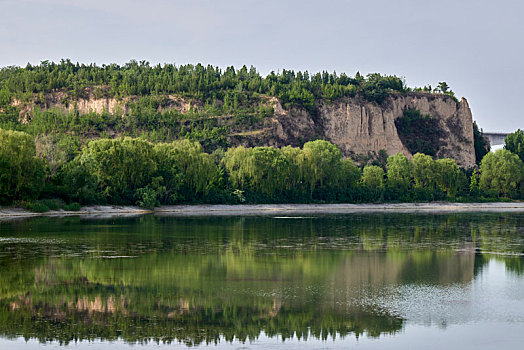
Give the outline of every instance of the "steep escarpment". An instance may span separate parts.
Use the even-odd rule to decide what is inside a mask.
[[[157,126],[174,135],[180,135],[181,128],[190,133],[194,128],[221,129],[231,146],[271,146],[282,147],[288,145],[299,146],[308,141],[321,138],[336,144],[345,156],[361,162],[385,152],[389,155],[401,153],[409,157],[412,155],[407,145],[408,141],[400,135],[397,125],[407,110],[414,110],[433,119],[438,127],[431,135],[437,139],[432,142],[438,146],[434,155],[438,158],[454,158],[461,167],[472,167],[475,163],[475,158],[472,116],[467,100],[463,98],[459,103],[449,95],[429,93],[410,92],[404,94],[392,93],[381,103],[373,102],[357,97],[344,97],[331,101],[323,99],[316,100],[314,108],[307,109],[295,106],[284,107],[280,100],[275,97],[260,96],[252,101],[251,110],[256,111],[262,107],[272,109],[268,113],[261,115],[256,112],[252,114],[225,113],[217,114],[210,112],[201,113],[203,105],[200,101],[171,95],[155,96],[147,105],[159,115],[150,117],[148,123],[155,122],[155,118],[162,119],[164,114],[170,111],[178,114],[176,122]],[[20,109],[20,120],[31,124],[35,108],[58,111],[65,114],[75,114],[80,119],[89,114],[110,115],[124,123],[132,119],[140,119],[144,109],[136,108],[138,97],[114,98],[105,97],[99,98],[92,95],[72,100],[65,94],[53,93],[30,103],[23,103],[15,100],[12,104]],[[110,135],[117,136],[123,133],[112,124],[105,131]],[[409,137],[422,137],[422,135],[409,135]],[[429,135],[430,130],[421,130]]]
[[[295,145],[312,138],[323,138],[332,142],[338,146],[346,157],[357,158],[364,155],[375,155],[384,150],[389,156],[400,152],[407,156],[412,156],[399,136],[395,121],[399,118],[403,118],[404,112],[410,109],[418,110],[422,114],[429,115],[437,121],[440,129],[438,143],[440,147],[436,155],[439,158],[454,158],[460,166],[469,167],[475,164],[472,117],[467,100],[463,98],[459,103],[451,97],[444,94],[414,93],[392,94],[381,105],[358,98],[344,98],[333,101],[317,100],[317,112],[312,113],[300,108],[284,109],[276,98],[271,100],[275,113],[272,119],[271,128],[266,131],[265,137],[259,136],[259,142],[281,146],[289,144]]]

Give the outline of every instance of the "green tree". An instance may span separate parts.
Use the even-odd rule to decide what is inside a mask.
[[[438,188],[447,194],[448,197],[453,197],[457,194],[458,190],[463,183],[462,179],[463,175],[455,161],[452,159],[446,158],[436,160],[434,164],[435,179],[435,183]]]
[[[366,165],[363,169],[361,180],[363,186],[373,190],[377,190],[383,188],[384,184],[384,171],[381,167],[373,165]]]
[[[273,199],[281,195],[286,189],[288,182],[288,176],[290,175],[288,159],[283,155],[281,151],[271,147],[260,147],[250,148],[238,147],[228,150],[224,158],[224,164],[234,188],[239,189],[249,190],[263,194]]]
[[[413,175],[415,184],[415,188],[432,190],[435,186],[434,165],[433,159],[429,156],[421,153],[418,153],[413,156],[412,162],[413,164]]]
[[[515,154],[519,156],[520,159],[524,161],[524,131],[523,131],[519,129],[513,133],[510,134],[506,137],[505,142],[504,149],[508,150]]]
[[[157,169],[152,144],[145,140],[126,137],[118,139],[103,139],[91,141],[87,145],[82,151],[83,156],[90,159],[93,165],[93,170],[98,179],[101,192],[106,199],[113,203],[119,203],[126,204],[135,202],[135,191],[140,188],[147,186],[151,181]]]
[[[492,192],[499,196],[515,196],[521,188],[524,180],[524,162],[515,154],[506,149],[502,149],[495,152],[488,153],[481,162],[480,169],[480,187],[483,191]]]
[[[480,174],[478,170],[479,169],[474,169],[470,179],[470,185],[469,190],[470,188],[470,194],[475,197],[479,195],[480,193]]]
[[[162,202],[171,204],[181,200],[189,201],[194,200],[199,200],[206,196],[209,192],[217,186],[220,178],[217,166],[214,161],[212,156],[204,152],[202,147],[199,143],[185,139],[168,143],[158,144],[154,146],[155,159],[158,169],[155,175],[163,177],[163,183],[166,189]]]
[[[474,120],[473,125],[474,147],[475,151],[476,163],[479,164],[485,155],[490,151],[490,147],[489,140],[484,136],[483,131],[484,130],[479,130],[477,123]]]
[[[387,170],[387,184],[389,188],[398,190],[402,192],[408,192],[412,186],[413,164],[409,161],[407,157],[400,153],[398,153],[394,156],[388,157],[386,166]]]
[[[17,199],[36,199],[42,187],[43,183],[44,170],[43,163],[40,159],[36,157],[36,149],[35,144],[30,135],[20,132],[0,129],[0,202],[5,204]]]
[[[92,156],[86,153],[82,153],[66,164],[58,172],[59,193],[67,200],[71,202],[77,202],[87,204],[91,204],[103,202],[107,200],[99,192],[99,181],[97,176],[96,165]]]
[[[445,94],[449,92],[450,90],[449,85],[445,82],[439,82],[437,87],[436,89],[440,92]]]
[[[304,180],[309,186],[311,194],[317,188],[329,188],[338,183],[341,175],[342,157],[341,153],[337,146],[325,140],[318,140],[305,143],[303,147],[303,154],[304,158],[303,167]]]

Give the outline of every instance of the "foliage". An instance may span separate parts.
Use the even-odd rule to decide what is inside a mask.
[[[422,153],[418,153],[414,155],[412,160],[413,164],[413,175],[415,186],[415,188],[422,189],[428,189],[432,190],[435,186],[435,163],[431,157]]]
[[[405,192],[409,191],[412,186],[413,164],[403,154],[399,153],[394,156],[387,157],[387,184],[389,188],[398,190],[401,192]]]
[[[361,180],[363,186],[370,189],[375,190],[382,188],[384,184],[384,171],[381,167],[373,165],[366,165],[363,169]]]
[[[452,159],[446,158],[444,159],[437,159],[434,164],[435,178],[435,183],[437,187],[442,191],[446,193],[448,197],[453,198],[457,193],[459,189],[463,184],[466,180],[465,177],[454,160]]]
[[[183,140],[170,143],[158,144],[154,146],[154,160],[157,166],[156,176],[162,177],[162,182],[165,187],[164,194],[160,202],[167,204],[173,204],[179,201],[189,201],[198,200],[205,196],[219,184],[221,179],[217,166],[210,155],[204,152],[200,144],[189,140]]]
[[[440,140],[443,136],[443,132],[439,124],[438,120],[433,118],[429,115],[422,115],[417,109],[406,109],[404,113],[403,117],[396,119],[395,122],[399,136],[403,143],[412,154],[421,153],[435,157],[440,147]]]
[[[114,203],[134,203],[135,191],[140,188],[147,186],[151,182],[153,175],[157,169],[157,165],[154,160],[153,145],[145,140],[128,138],[123,138],[114,140],[106,139],[94,140],[88,143],[82,151],[81,157],[88,159],[92,162],[92,170],[98,179],[98,185],[102,194],[105,199]]]
[[[469,188],[471,195],[476,197],[477,196],[480,194],[480,174],[478,170],[479,169],[474,169],[472,174],[470,178],[470,186]]]
[[[480,165],[480,162],[487,153],[489,153],[491,147],[490,146],[489,139],[484,136],[483,129],[479,130],[477,123],[474,120],[473,125],[474,147],[475,151],[475,155],[476,163]]]
[[[36,157],[36,149],[35,144],[31,136],[25,133],[0,129],[0,203],[6,203],[20,199],[32,199],[36,198],[41,190],[43,184],[44,168],[42,160]]]
[[[152,182],[145,187],[137,189],[135,193],[135,197],[137,198],[137,204],[141,207],[151,209],[161,204],[160,199],[166,191],[166,187],[161,185],[162,181],[162,177],[157,177],[152,179]]]
[[[524,131],[519,129],[513,133],[510,134],[506,137],[505,142],[504,149],[508,150],[513,153],[517,155],[523,162],[524,160]]]
[[[199,143],[188,139],[154,144],[140,138],[99,139],[82,146],[77,156],[75,139],[65,140],[63,147],[50,136],[39,139],[41,150],[49,149],[64,153],[59,157],[48,157],[45,152],[41,152],[42,159],[36,157],[36,147],[28,133],[1,130],[0,174],[3,205],[26,199],[30,210],[42,211],[88,204],[104,203],[134,205],[150,208],[165,204],[188,203],[360,202],[379,201],[425,201],[451,199],[487,200],[502,196],[516,198],[523,195],[524,165],[518,156],[507,150],[487,154],[481,163],[480,171],[465,172],[451,159],[434,160],[428,155],[416,153],[411,160],[401,154],[388,157],[386,163],[387,174],[380,166],[366,165],[361,171],[350,159],[343,159],[339,149],[328,141],[318,140],[305,143],[302,149],[289,146],[280,149],[268,147],[217,149],[212,154],[206,153]],[[54,205],[56,199],[62,204]]]
[[[365,78],[358,73],[354,78],[341,74],[324,72],[313,74],[288,70],[276,73],[272,72],[263,78],[254,67],[248,68],[244,66],[238,70],[231,66],[223,70],[209,65],[205,66],[200,64],[179,66],[168,64],[151,66],[147,61],[131,61],[122,66],[115,64],[98,66],[73,63],[69,60],[61,60],[60,63],[44,61],[40,65],[23,67],[5,67],[0,70],[0,102],[5,103],[13,97],[23,100],[35,94],[57,91],[66,91],[73,100],[90,93],[99,98],[108,97],[143,96],[167,94],[179,94],[186,97],[196,98],[212,106],[217,100],[235,109],[252,94],[264,94],[277,97],[286,105],[299,105],[310,110],[314,109],[314,100],[320,98],[331,99],[359,94],[370,101],[383,102],[390,91],[405,92],[407,89],[403,80],[395,76],[384,76],[377,73],[369,74]]]
[[[484,191],[490,191],[499,196],[516,196],[523,186],[524,178],[524,163],[517,155],[512,153],[506,149],[503,149],[487,154],[483,159],[480,166],[480,188]]]

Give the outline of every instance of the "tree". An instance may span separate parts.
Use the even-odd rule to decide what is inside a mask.
[[[524,161],[524,131],[523,131],[519,129],[518,130],[511,134],[510,134],[506,137],[505,142],[504,149],[508,150],[517,155],[518,155],[521,160]]]
[[[470,181],[470,185],[469,190],[470,188],[470,194],[473,196],[478,196],[480,193],[480,183],[479,185],[480,178],[480,174],[478,170],[479,169],[474,169],[473,173],[472,173]]]
[[[462,182],[461,179],[462,174],[457,164],[453,159],[446,158],[436,160],[434,164],[435,178],[435,183],[438,188],[447,194],[448,197],[454,197],[458,191],[459,188]]]
[[[96,167],[92,156],[86,153],[82,153],[76,157],[70,162],[66,163],[59,171],[58,176],[59,187],[63,197],[69,201],[74,202],[78,202],[86,204],[90,204],[102,202],[107,199],[102,197],[98,189],[99,181],[97,176]]]
[[[473,124],[473,128],[474,144],[476,163],[479,164],[483,158],[490,150],[490,146],[489,139],[483,135],[483,129],[479,130],[477,123],[474,120]]]
[[[436,90],[441,92],[442,93],[446,94],[447,93],[451,90],[449,90],[449,85],[445,82],[439,82],[437,87]]]
[[[394,156],[388,157],[386,166],[387,170],[387,184],[389,188],[401,191],[402,192],[406,192],[412,187],[413,165],[403,154],[398,153]]]
[[[412,160],[413,164],[413,175],[415,183],[415,188],[432,190],[435,186],[434,175],[434,161],[430,156],[420,153],[414,155]]]
[[[341,174],[342,154],[336,145],[324,140],[318,140],[305,143],[303,147],[303,155],[304,159],[303,168],[304,179],[309,185],[311,194],[315,188],[328,188],[337,184]]]
[[[282,154],[282,152],[272,147],[260,147],[250,148],[238,147],[227,151],[224,160],[225,167],[231,179],[233,187],[260,193],[267,196],[272,199],[279,197],[286,189],[290,175],[288,158]]]
[[[31,136],[25,133],[16,131],[4,130],[0,129],[0,203],[7,203],[17,199],[36,199],[41,190],[43,183],[44,169],[42,161],[36,157],[36,149],[35,144]]]
[[[383,188],[384,182],[384,171],[381,167],[373,165],[368,165],[363,168],[363,171],[361,179],[362,185],[370,189],[375,190]]]
[[[92,162],[93,166],[93,170],[98,179],[101,192],[106,199],[114,203],[135,203],[135,191],[140,188],[147,186],[151,181],[157,169],[152,144],[145,140],[126,137],[118,139],[102,139],[89,142],[83,150],[81,155]]]
[[[506,149],[502,149],[495,152],[488,153],[481,162],[480,169],[480,187],[483,191],[492,192],[499,196],[515,196],[522,187],[524,179],[524,162],[515,154]]]
[[[162,143],[154,146],[155,161],[159,170],[154,174],[163,178],[163,185],[166,189],[163,195],[162,202],[172,204],[180,200],[184,200],[188,201],[202,198],[207,195],[214,186],[216,186],[219,179],[218,169],[211,155],[204,153],[202,146],[197,142],[186,140],[175,141],[171,143]]]

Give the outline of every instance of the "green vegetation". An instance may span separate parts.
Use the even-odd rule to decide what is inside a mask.
[[[445,82],[439,82],[436,88],[432,88],[431,84],[423,87],[424,88],[420,88],[418,87],[413,89],[413,91],[423,92],[434,93],[439,93],[444,94],[450,96],[457,102],[458,102],[457,98],[455,97],[455,93],[451,90],[450,86]]]
[[[412,154],[418,153],[422,153],[435,157],[438,151],[445,135],[439,124],[438,120],[434,119],[429,115],[422,115],[417,109],[409,109],[404,111],[403,117],[395,120],[395,124],[397,128],[399,136],[403,143]]]
[[[169,142],[180,139],[197,140],[208,154],[219,148],[226,150],[229,146],[228,135],[245,135],[265,129],[267,120],[275,113],[269,99],[276,96],[285,108],[296,107],[305,108],[313,115],[317,114],[316,100],[321,99],[328,101],[343,97],[358,97],[381,104],[391,92],[403,93],[409,91],[402,79],[394,76],[384,76],[374,73],[364,77],[358,73],[353,78],[348,75],[324,72],[314,74],[285,70],[262,77],[254,68],[243,67],[238,70],[231,66],[223,70],[213,66],[191,65],[178,66],[170,64],[152,66],[147,62],[132,61],[122,66],[114,64],[100,66],[74,64],[68,60],[63,60],[58,64],[46,61],[36,66],[0,68],[0,128],[27,132],[35,138],[38,149],[48,147],[57,152],[58,162],[80,150],[80,145],[97,138],[140,137],[153,142]],[[90,111],[81,107],[83,99],[98,99],[112,98],[115,105],[107,110]],[[52,156],[55,152],[47,152]]]
[[[474,144],[476,163],[479,164],[486,154],[489,153],[490,149],[489,139],[484,137],[482,128],[480,131],[477,124],[474,120],[473,124],[473,128]]]
[[[480,166],[480,188],[487,192],[491,192],[498,196],[504,196],[515,197],[522,193],[524,189],[524,163],[517,155],[512,153],[508,149],[503,149],[495,152],[487,154],[483,159]]]
[[[26,100],[32,99],[34,94],[62,91],[67,92],[66,101],[72,101],[91,92],[97,97],[153,96],[169,94],[179,94],[185,97],[198,99],[210,106],[217,106],[218,100],[224,104],[223,109],[235,109],[255,94],[262,94],[279,97],[284,104],[299,105],[309,109],[314,108],[314,98],[332,99],[345,96],[361,95],[370,101],[383,102],[390,91],[404,92],[408,90],[401,78],[393,76],[384,76],[374,73],[364,77],[358,73],[352,78],[343,73],[339,75],[325,71],[321,73],[297,72],[285,69],[278,73],[272,72],[265,77],[261,76],[254,67],[248,68],[244,65],[239,71],[230,66],[223,71],[217,67],[198,65],[185,65],[179,66],[168,64],[151,66],[147,61],[137,62],[133,60],[122,66],[115,64],[98,66],[94,64],[86,65],[73,63],[69,60],[63,60],[59,63],[45,61],[35,67],[29,64],[24,68],[16,67],[5,67],[0,70],[0,103],[7,106],[13,99]]]
[[[351,160],[343,158],[339,149],[328,141],[320,140],[306,142],[302,148],[286,147],[279,149],[272,147],[239,147],[207,153],[198,142],[186,139],[167,143],[152,143],[143,139],[126,137],[88,141],[78,152],[69,151],[71,144],[66,138],[62,142],[52,139],[45,140],[47,147],[38,158],[33,139],[27,133],[0,130],[0,186],[2,204],[18,203],[35,211],[66,208],[73,203],[89,204],[104,203],[127,205],[138,205],[149,208],[161,205],[183,203],[301,203],[444,200],[481,200],[485,198],[522,198],[524,186],[524,164],[518,156],[507,150],[487,154],[481,162],[480,171],[471,173],[459,168],[453,159],[434,159],[428,155],[416,153],[411,161],[401,154],[387,158],[385,169],[375,165],[365,165],[361,171]],[[59,199],[60,203],[55,205],[50,199]],[[36,200],[41,200],[31,204],[23,204]]]
[[[37,158],[35,144],[31,136],[25,133],[14,131],[7,131],[0,129],[0,203],[7,203],[14,200],[36,198],[43,183],[44,168],[41,159]]]
[[[523,162],[524,160],[524,131],[523,131],[519,129],[513,133],[510,134],[506,137],[505,142],[504,149],[508,150],[513,153],[517,155]]]
[[[343,74],[297,72],[286,70],[263,77],[252,67],[219,69],[211,66],[194,65],[177,66],[170,64],[152,66],[148,63],[132,61],[124,65],[82,65],[63,60],[57,64],[46,61],[37,66],[0,68],[0,205],[16,204],[40,211],[56,208],[42,201],[53,199],[62,201],[58,209],[73,203],[88,204],[102,203],[135,204],[149,208],[164,204],[195,203],[350,202],[460,199],[507,196],[517,198],[521,195],[522,185],[517,174],[494,181],[482,180],[482,171],[473,178],[451,160],[434,161],[445,136],[436,120],[413,109],[407,110],[396,122],[400,138],[414,156],[412,162],[401,155],[390,157],[382,150],[371,163],[359,168],[350,160],[345,160],[336,146],[324,140],[300,140],[301,147],[229,147],[230,135],[260,135],[275,112],[269,100],[275,96],[287,107],[300,106],[315,115],[317,99],[327,101],[346,96],[357,97],[382,104],[389,94],[410,91],[399,77],[376,74],[348,76]],[[99,112],[80,110],[81,98],[114,98],[115,108]],[[518,133],[508,138],[507,149],[522,157],[522,138]],[[477,161],[487,152],[485,140],[474,124]],[[453,95],[447,84],[442,81],[437,88],[428,91]],[[486,160],[484,167],[486,174],[491,171]],[[506,156],[502,163],[513,162]]]

